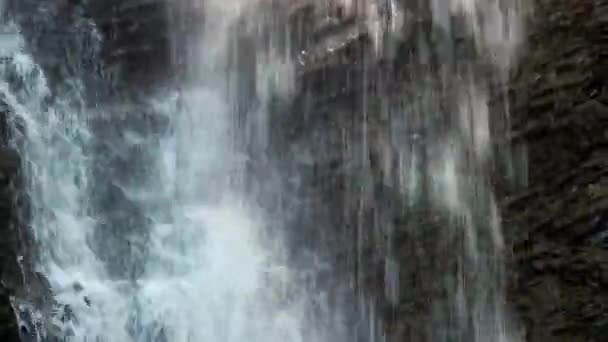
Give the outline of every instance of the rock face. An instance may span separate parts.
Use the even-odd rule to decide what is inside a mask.
[[[116,119],[122,114],[118,111],[110,111],[110,115],[100,115],[92,120],[91,127],[95,137],[92,177],[96,179],[95,185],[90,189],[93,212],[98,223],[94,230],[94,242],[91,247],[105,264],[109,275],[121,279],[136,279],[141,275],[147,252],[147,242],[149,223],[141,208],[127,196],[125,189],[131,188],[139,182],[144,183],[150,175],[146,168],[150,152],[144,137],[150,137],[148,130],[151,125],[146,125],[145,115],[140,116],[141,121],[134,120],[138,112],[134,110],[128,113],[132,116],[128,121]]]
[[[168,2],[160,0],[131,0],[127,1],[119,0],[109,1],[91,1],[85,8],[85,13],[95,21],[99,33],[102,39],[101,57],[106,67],[112,70],[113,74],[121,80],[138,87],[145,88],[156,81],[169,78],[174,70],[171,66],[173,59],[170,37],[175,33],[169,29],[170,17]]]
[[[2,185],[0,201],[1,211],[0,218],[2,226],[2,242],[0,246],[0,278],[2,281],[0,284],[0,337],[3,341],[12,342],[19,342],[19,328],[10,299],[12,292],[16,291],[19,287],[23,287],[21,273],[18,262],[19,248],[20,244],[18,240],[19,235],[17,222],[18,216],[18,208],[15,202],[18,190],[15,186],[18,178],[19,159],[15,152],[10,150],[5,147],[0,150],[0,177],[2,180]]]
[[[513,101],[512,120],[512,138],[515,145],[526,146],[528,153],[529,180],[526,189],[509,194],[504,198],[505,228],[513,236],[516,264],[511,299],[517,306],[527,328],[529,341],[603,341],[608,328],[608,293],[605,286],[608,263],[608,154],[606,148],[608,141],[608,58],[608,1],[578,1],[536,0],[535,17],[531,21],[528,54],[514,77],[511,87]]]
[[[0,229],[2,237],[0,244],[0,339],[9,342],[15,342],[20,341],[20,333],[28,333],[28,327],[19,325],[17,319],[18,307],[13,308],[12,297],[17,296],[31,299],[35,301],[46,296],[46,289],[42,286],[37,286],[43,284],[33,270],[31,263],[33,256],[32,240],[25,223],[28,212],[27,198],[23,191],[23,179],[20,173],[21,161],[16,151],[9,147],[8,141],[9,135],[8,130],[3,130],[0,142]],[[10,113],[6,109],[0,113],[0,126],[6,128],[9,124],[7,120]],[[26,290],[26,283],[31,284],[35,293]]]

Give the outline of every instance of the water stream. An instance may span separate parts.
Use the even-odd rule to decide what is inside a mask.
[[[287,51],[289,43],[279,31],[268,36],[267,28],[273,12],[248,0],[175,1],[176,14],[199,10],[203,19],[192,36],[180,41],[186,71],[178,87],[169,86],[136,103],[119,97],[90,102],[112,84],[89,62],[96,59],[100,43],[94,24],[84,17],[73,20],[77,48],[67,47],[59,66],[59,79],[40,63],[39,54],[25,43],[26,30],[16,21],[3,23],[0,93],[12,111],[13,143],[22,156],[31,206],[31,225],[36,245],[36,268],[48,281],[53,297],[45,308],[29,305],[27,299],[15,300],[17,311],[28,312],[24,341],[116,342],[355,341],[349,306],[340,307],[340,300],[327,298],[341,292],[318,285],[314,280],[323,262],[294,265],[288,240],[288,212],[282,212],[278,199],[285,194],[280,172],[269,152],[270,102],[273,98],[289,99],[295,88],[295,66]],[[434,341],[514,341],[505,322],[502,292],[502,234],[491,188],[485,183],[482,170],[491,153],[487,91],[470,73],[457,71],[445,84],[457,87],[447,125],[433,126],[435,89],[420,82],[420,96],[395,110],[401,117],[386,136],[392,148],[384,157],[398,159],[397,184],[412,203],[419,201],[419,189],[423,189],[432,203],[449,213],[451,236],[464,236],[457,279],[447,278],[450,301],[433,306]],[[462,12],[481,50],[499,57],[492,62],[507,70],[517,34],[494,27],[513,19],[498,7],[507,1],[453,1],[447,6],[431,0],[436,22],[446,25],[449,13]],[[239,71],[231,58],[232,49],[239,41],[239,28],[255,38],[251,54],[255,59],[253,95],[257,101],[252,119],[242,120],[239,88],[249,75]],[[411,267],[389,248],[386,256],[386,298],[399,303],[399,269]],[[356,340],[384,341],[380,317],[367,297],[361,299],[366,327]],[[395,129],[402,123],[429,131],[432,141],[419,151]],[[414,175],[424,171],[432,186],[422,187]],[[48,4],[47,12],[37,8],[34,18],[59,9]],[[398,2],[391,2],[395,19],[400,8]],[[374,28],[374,16],[369,16],[368,27]],[[362,227],[366,229],[391,230],[386,227]],[[256,173],[251,173],[250,164],[256,164]],[[424,168],[416,163],[426,157]],[[270,27],[282,27],[278,20]],[[453,65],[448,56],[443,63]]]

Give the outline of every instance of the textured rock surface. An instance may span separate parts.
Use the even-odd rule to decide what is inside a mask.
[[[156,0],[112,0],[108,1],[91,1],[84,11],[89,16],[94,19],[99,33],[102,38],[101,58],[108,68],[110,68],[116,77],[139,87],[144,87],[171,75],[172,52],[170,38],[173,33],[169,30],[170,14],[167,5],[168,1]]]
[[[2,341],[13,342],[19,341],[19,329],[15,314],[10,301],[10,297],[22,280],[21,275],[17,261],[17,248],[20,245],[17,240],[18,235],[16,223],[16,207],[14,201],[16,197],[15,187],[14,187],[19,161],[14,152],[11,152],[5,148],[0,151],[0,176],[1,180],[0,201],[0,225],[2,232],[2,239],[0,245],[0,277],[3,281],[0,284],[0,338]]]
[[[2,141],[0,149],[0,272],[0,340],[10,342],[19,342],[19,328],[11,302],[11,297],[16,294],[24,295],[24,282],[28,280],[28,276],[20,268],[20,263],[27,264],[28,260],[22,256],[28,249],[27,231],[22,224],[23,212],[25,208],[23,195],[21,191],[22,185],[22,180],[19,173],[20,165],[20,159],[16,152],[7,146],[7,132],[3,132]],[[5,110],[0,116],[3,125],[7,125],[6,118],[7,113]]]
[[[95,237],[90,247],[101,256],[109,275],[122,279],[135,279],[141,275],[147,253],[149,220],[143,213],[142,209],[129,196],[128,189],[137,188],[137,184],[144,184],[156,175],[144,165],[150,165],[151,154],[155,147],[154,133],[162,125],[149,118],[154,117],[142,112],[143,105],[120,106],[116,103],[112,110],[107,109],[89,123],[95,140],[92,145],[95,151],[91,176],[98,180],[95,189],[91,192],[91,201],[92,213],[98,223],[93,233]],[[127,115],[131,116],[129,120],[123,120]]]
[[[517,306],[528,331],[528,341],[605,341],[608,328],[608,294],[606,285],[606,272],[608,261],[608,83],[608,1],[581,1],[539,0],[535,9],[536,15],[532,22],[528,53],[511,86],[513,102],[512,118],[513,126],[513,143],[527,145],[529,178],[528,185],[524,190],[510,194],[504,199],[505,229],[514,236],[514,250],[517,263],[511,299]]]

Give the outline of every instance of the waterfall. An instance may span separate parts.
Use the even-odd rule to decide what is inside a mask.
[[[389,241],[385,273],[387,286],[386,295],[391,302],[398,302],[399,279],[413,278],[423,290],[414,294],[402,293],[415,306],[417,295],[427,300],[419,314],[428,320],[415,331],[409,331],[409,339],[429,341],[514,341],[519,338],[506,304],[506,255],[508,247],[504,241],[498,205],[494,192],[497,170],[508,150],[499,143],[509,120],[505,88],[511,66],[516,62],[523,38],[519,3],[515,1],[485,0],[434,0],[426,3],[431,25],[411,36],[416,45],[405,64],[408,75],[404,77],[414,88],[404,87],[398,100],[388,99],[389,133],[369,144],[377,149],[385,182],[399,188],[407,206],[399,224],[387,224],[388,236],[413,239],[401,245],[394,241]],[[407,248],[412,250],[410,260],[402,255]]]
[[[440,291],[429,296],[421,335],[404,336],[410,341],[513,341],[504,304],[504,246],[496,201],[486,173],[493,156],[491,124],[497,120],[489,105],[489,81],[477,68],[478,59],[467,60],[456,52],[453,21],[464,17],[466,35],[474,37],[474,51],[504,79],[517,48],[518,32],[507,31],[518,27],[514,2],[493,0],[426,1],[433,23],[448,33],[430,43],[430,32],[396,33],[409,25],[405,1],[335,1],[351,12],[366,16],[362,26],[372,35],[372,52],[363,65],[363,83],[378,77],[402,83],[413,82],[416,88],[393,96],[388,86],[362,92],[362,115],[349,118],[361,126],[356,133],[310,143],[329,142],[351,139],[341,152],[344,159],[353,158],[351,183],[345,186],[344,222],[356,231],[340,233],[347,228],[327,226],[317,204],[310,205],[287,189],[290,185],[304,192],[298,162],[325,156],[295,152],[291,165],[276,154],[284,148],[296,150],[297,145],[273,146],[277,101],[289,103],[297,89],[297,70],[286,23],[276,17],[274,2],[239,0],[188,0],[172,2],[174,55],[183,65],[177,82],[136,100],[114,94],[109,76],[99,72],[100,41],[94,23],[77,13],[69,29],[78,45],[64,48],[48,63],[41,47],[27,47],[42,43],[45,34],[21,22],[2,25],[10,38],[1,41],[0,95],[11,110],[12,143],[22,156],[31,208],[29,218],[36,249],[35,267],[48,281],[51,295],[42,306],[20,297],[14,303],[25,327],[24,341],[122,342],[279,341],[384,341],[385,302],[397,307],[408,294],[403,274],[420,272],[415,280]],[[332,278],[334,267],[321,251],[325,245],[295,256],[294,236],[303,237],[292,222],[306,216],[304,224],[318,225],[320,238],[342,234],[336,244],[352,246],[357,270],[346,269],[354,284],[340,274],[323,284],[316,278]],[[389,77],[371,66],[395,46],[390,44],[410,38],[417,45],[406,80]],[[371,193],[369,180],[380,169],[383,184],[398,192],[405,222],[384,217],[368,219],[367,206],[382,212]],[[384,294],[366,290],[367,264],[375,257],[363,252],[371,240],[373,253],[382,255]],[[393,237],[404,229],[419,258],[407,263]],[[49,4],[32,10],[33,23],[45,22],[47,13],[60,13],[62,7]],[[180,26],[188,14],[201,18],[184,37]],[[369,124],[374,116],[389,121],[378,131]],[[375,96],[383,105],[375,113],[366,108]],[[430,235],[434,244],[419,247]],[[430,229],[416,220],[433,221]],[[374,154],[378,160],[374,166],[367,156]],[[346,209],[350,204],[359,210],[355,213]]]
[[[25,132],[14,141],[23,141],[18,147],[27,167],[28,188],[32,201],[32,227],[38,250],[37,268],[49,281],[54,303],[44,322],[38,322],[24,338],[46,341],[56,338],[69,341],[283,341],[334,340],[332,334],[307,323],[313,320],[308,309],[313,295],[307,296],[283,258],[280,219],[265,218],[263,203],[258,203],[238,185],[244,171],[244,153],[235,139],[237,123],[226,63],[240,9],[239,2],[208,1],[200,10],[205,11],[206,25],[193,40],[187,67],[190,74],[178,88],[159,94],[136,106],[120,100],[88,106],[86,86],[76,77],[67,81],[82,85],[69,92],[54,94],[43,71],[25,49],[14,49],[3,79],[17,77],[18,88],[5,81],[4,94],[17,119],[25,121]],[[289,66],[270,54],[266,60],[270,67]],[[260,92],[266,92],[271,85],[261,77]],[[260,68],[259,72],[272,83],[273,75]],[[263,116],[265,105],[261,103],[258,115]],[[21,310],[32,310],[23,304]]]

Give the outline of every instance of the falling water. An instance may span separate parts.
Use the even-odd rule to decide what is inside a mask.
[[[320,341],[382,340],[381,311],[374,310],[377,297],[385,296],[392,305],[398,305],[408,290],[400,275],[423,265],[400,258],[391,239],[399,228],[392,224],[369,227],[356,215],[358,231],[342,239],[356,239],[358,273],[364,273],[363,238],[369,230],[389,236],[385,247],[375,246],[385,256],[385,294],[366,292],[361,298],[366,334],[352,334],[350,307],[326,296],[343,294],[309,280],[320,274],[318,261],[295,266],[288,235],[290,211],[303,210],[296,206],[285,209],[284,171],[271,145],[272,101],[289,101],[297,87],[297,67],[290,56],[286,28],[266,2],[217,0],[177,1],[170,6],[179,24],[186,12],[202,19],[184,39],[178,23],[174,25],[175,55],[184,66],[179,86],[156,92],[143,102],[94,95],[113,85],[89,61],[98,59],[99,42],[94,25],[84,17],[75,19],[73,30],[79,46],[65,50],[58,81],[24,43],[19,25],[5,24],[10,40],[2,40],[1,95],[12,111],[13,142],[23,158],[31,207],[31,224],[37,249],[37,270],[47,278],[53,296],[44,307],[31,307],[26,297],[16,301],[17,311],[29,314],[30,325],[23,340],[51,341],[55,339],[79,342]],[[515,55],[519,36],[514,2],[493,0],[426,1],[433,23],[449,34],[433,42],[406,32],[412,17],[403,1],[337,1],[348,12],[364,16],[363,25],[371,37],[373,50],[363,68],[381,59],[395,41],[417,40],[409,81],[416,83],[414,92],[365,94],[363,101],[376,95],[391,108],[391,121],[379,137],[367,132],[368,117],[379,113],[364,112],[359,144],[365,153],[380,149],[380,167],[409,206],[401,209],[414,217],[421,207],[428,207],[424,215],[444,217],[441,229],[428,229],[436,243],[435,250],[420,248],[423,259],[437,258],[449,272],[432,274],[444,292],[430,297],[430,315],[423,325],[428,341],[512,341],[503,300],[503,244],[498,211],[486,171],[493,156],[490,128],[495,116],[489,107],[488,81],[477,67],[479,59],[467,60],[456,53],[453,21],[464,18],[464,34],[473,37],[475,51],[497,71],[502,82]],[[248,36],[252,70],[241,70],[233,51]],[[406,228],[415,231],[408,236],[420,237],[424,228],[413,219]],[[358,171],[369,176],[374,171],[366,163]],[[251,85],[247,95],[242,92],[243,84]],[[240,104],[250,101],[247,111]]]
[[[205,23],[189,45],[187,65],[188,76],[176,91],[167,91],[137,106],[120,100],[88,106],[83,82],[75,76],[67,82],[73,92],[54,95],[43,72],[22,47],[13,49],[5,69],[5,79],[16,77],[18,82],[4,83],[3,93],[18,119],[25,121],[25,136],[13,139],[24,142],[19,147],[27,166],[28,188],[33,202],[32,225],[39,252],[37,269],[49,280],[54,303],[50,312],[39,311],[35,317],[49,317],[36,323],[24,337],[44,341],[58,338],[73,341],[314,341],[335,340],[340,329],[329,330],[308,324],[319,317],[311,317],[309,308],[316,294],[307,295],[285,263],[282,247],[280,218],[265,218],[264,203],[258,203],[239,185],[244,177],[246,156],[235,140],[237,116],[232,104],[230,79],[226,71],[230,45],[235,38],[235,26],[242,10],[257,15],[245,2],[206,1],[200,8],[189,8],[204,12]],[[271,75],[259,85],[261,102],[271,87],[284,87],[289,81],[289,62],[274,56],[273,50],[265,50],[267,68],[284,68],[279,81]],[[32,309],[24,304],[19,309],[26,312]],[[268,73],[261,64],[258,73]]]
[[[411,248],[409,263],[401,250],[395,251],[395,241],[389,242],[386,274],[387,296],[392,303],[398,302],[398,288],[413,306],[419,300],[409,295],[407,285],[399,287],[399,279],[407,279],[398,270],[415,279],[414,295],[426,300],[420,315],[428,318],[406,334],[411,340],[448,341],[515,341],[517,337],[505,301],[505,244],[492,182],[500,156],[495,153],[508,119],[508,108],[500,105],[511,65],[516,61],[522,38],[518,2],[494,0],[435,0],[426,2],[431,25],[421,32],[414,29],[410,39],[417,44],[410,56],[407,80],[412,88],[404,87],[401,99],[389,101],[391,124],[388,135],[380,138],[379,148],[384,172],[410,204],[400,226],[389,226],[389,236],[400,234],[414,240],[399,249]]]

